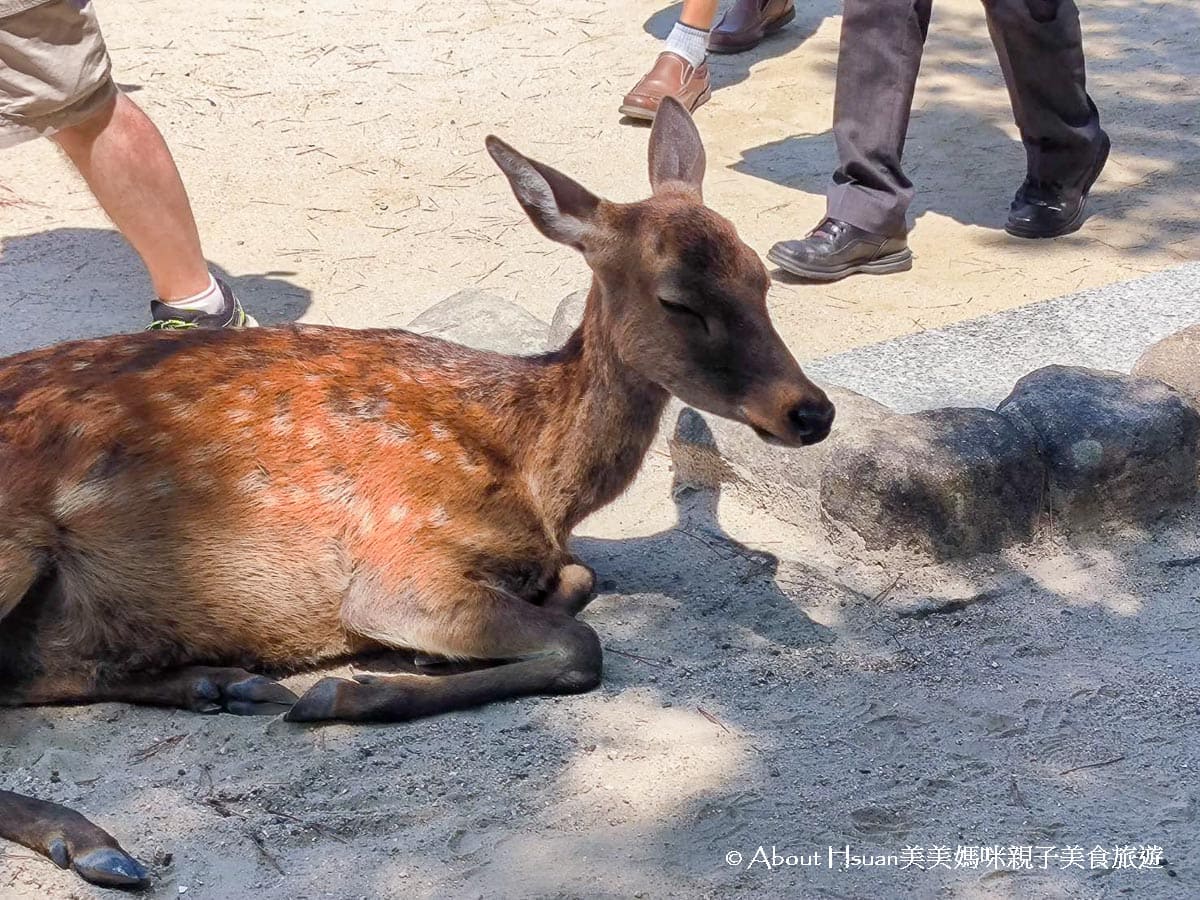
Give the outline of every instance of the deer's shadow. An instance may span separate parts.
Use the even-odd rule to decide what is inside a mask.
[[[623,641],[623,633],[663,635],[671,632],[661,621],[679,612],[697,620],[706,640],[720,645],[740,633],[782,648],[797,649],[835,642],[835,631],[812,620],[776,582],[780,561],[776,556],[740,542],[726,532],[719,519],[720,488],[697,487],[680,481],[678,464],[668,499],[676,509],[676,525],[653,535],[620,539],[581,537],[571,541],[575,556],[596,572],[596,596],[579,617],[598,626],[607,643]],[[388,649],[352,660],[355,666],[372,671],[448,675],[490,667],[498,662],[441,660],[403,649]],[[686,407],[681,411],[675,427],[676,436],[686,433],[690,441],[713,443],[711,431],[702,417]],[[816,585],[826,580],[816,572],[789,562],[789,586],[803,587],[804,580]]]
[[[623,539],[577,538],[571,544],[578,558],[596,571],[600,600],[607,595],[656,595],[668,602],[653,604],[655,611],[645,612],[621,606],[622,618],[636,618],[638,628],[655,629],[654,621],[639,621],[665,614],[663,608],[686,606],[688,615],[713,619],[712,637],[742,629],[770,643],[795,649],[834,641],[834,631],[813,621],[778,584],[779,557],[740,542],[726,531],[719,519],[720,488],[700,487],[682,483],[677,464],[669,500],[676,507],[676,525],[650,536]],[[680,414],[674,429],[677,436],[686,431],[690,440],[713,441],[704,419],[686,407]],[[819,575],[789,562],[789,585],[796,583],[791,576],[810,577],[814,584],[825,580]]]

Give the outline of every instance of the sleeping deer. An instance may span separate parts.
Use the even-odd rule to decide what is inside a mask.
[[[766,269],[730,224],[701,202],[704,150],[688,113],[668,99],[657,117],[648,143],[652,198],[627,205],[602,200],[568,177],[489,136],[486,147],[541,233],[580,251],[594,274],[582,324],[560,351],[517,359],[400,331],[301,327],[120,336],[41,349],[0,362],[0,706],[113,701],[248,715],[285,713],[290,722],[403,721],[520,696],[588,691],[601,680],[601,645],[594,631],[576,618],[592,594],[593,576],[567,549],[573,527],[624,491],[638,472],[669,396],[746,424],[770,441],[793,447],[821,441],[835,414],[825,394],[807,379],[769,321]],[[0,791],[0,833],[98,884],[144,885],[147,872],[104,831],[65,807]],[[300,697],[254,670],[281,673],[373,651],[401,648],[456,660],[495,663],[458,674],[325,678]]]

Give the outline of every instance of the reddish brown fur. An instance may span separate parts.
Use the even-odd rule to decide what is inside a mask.
[[[540,230],[581,250],[595,274],[582,325],[561,351],[540,357],[509,358],[399,331],[356,331],[302,326],[247,331],[113,337],[33,351],[0,363],[0,704],[112,699],[244,712],[288,711],[291,720],[403,719],[525,694],[587,690],[600,678],[600,651],[595,632],[573,618],[589,596],[593,578],[568,554],[567,539],[580,520],[621,493],[637,473],[670,392],[702,408],[736,418],[785,443],[809,443],[827,434],[833,407],[804,376],[771,326],[765,304],[767,273],[728,223],[699,202],[704,150],[683,108],[667,102],[651,137],[652,199],[627,206],[602,202],[564,176],[494,141],[488,146]],[[494,668],[438,678],[326,679],[301,698],[236,666],[290,670],[371,647],[400,647],[450,657],[509,661]],[[51,833],[3,821],[47,821],[46,806],[0,793],[0,833],[52,855]],[[91,831],[78,833],[79,846],[111,852]]]
[[[57,567],[66,601],[62,617],[39,637],[43,667],[53,669],[250,661],[271,667],[308,665],[353,649],[339,609],[349,589],[370,577],[417,585],[446,566],[524,597],[544,591],[567,558],[565,539],[579,519],[620,492],[635,474],[666,394],[651,389],[633,411],[588,401],[595,382],[621,378],[586,365],[581,340],[551,357],[523,361],[400,332],[335,330],[305,326],[210,335],[143,335],[71,344],[12,358],[0,371],[0,396],[10,398],[0,420],[0,469],[4,474],[4,571],[30,574],[35,565]],[[198,372],[211,382],[190,398],[176,386],[196,383]],[[614,453],[625,465],[607,465]]]

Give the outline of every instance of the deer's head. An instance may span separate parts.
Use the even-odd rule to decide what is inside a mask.
[[[828,436],[835,410],[823,391],[807,378],[771,324],[766,302],[770,279],[758,255],[740,239],[731,223],[704,205],[701,190],[706,155],[694,123],[683,107],[669,97],[660,107],[649,140],[650,199],[625,205],[602,200],[561,172],[526,157],[493,136],[486,141],[489,152],[506,175],[521,206],[544,236],[579,249],[595,274],[599,288],[599,330],[623,363],[692,406],[747,424],[766,440],[788,445],[814,444]]]

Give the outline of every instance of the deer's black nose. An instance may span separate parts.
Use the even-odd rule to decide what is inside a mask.
[[[804,444],[814,444],[826,438],[830,432],[835,416],[835,407],[826,399],[805,401],[795,405],[788,411],[788,420],[796,437]]]

